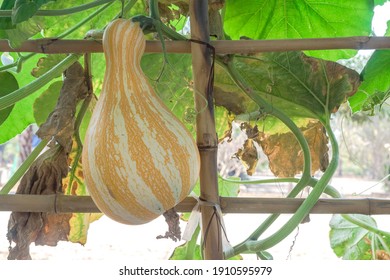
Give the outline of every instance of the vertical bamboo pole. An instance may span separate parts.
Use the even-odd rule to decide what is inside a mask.
[[[194,87],[195,104],[197,111],[197,143],[199,148],[201,161],[200,178],[200,200],[208,203],[201,205],[202,221],[202,237],[204,258],[208,260],[215,259],[223,259],[223,251],[221,237],[221,228],[219,218],[216,214],[216,209],[214,205],[220,205],[218,190],[217,165],[217,150],[218,144],[215,126],[212,85],[210,87],[210,77],[213,65],[211,57],[211,50],[207,45],[209,41],[208,6],[208,0],[190,0],[190,17],[191,37],[192,41],[191,46]]]

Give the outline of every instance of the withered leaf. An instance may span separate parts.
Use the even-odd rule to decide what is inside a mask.
[[[72,138],[74,134],[74,127],[77,103],[88,94],[88,89],[81,64],[76,62],[64,72],[65,79],[62,87],[60,93],[55,110],[50,114],[46,122],[42,124],[37,133],[40,138],[50,140],[52,137],[58,144],[51,145],[49,150],[40,155],[32,165],[23,177],[19,186],[16,192],[18,194],[26,194],[43,195],[61,193],[63,190],[62,180],[67,176],[69,170],[68,159],[68,155],[72,147]],[[9,220],[7,237],[10,243],[10,250],[8,259],[31,259],[29,251],[29,247],[34,241],[36,245],[46,245],[55,246],[59,240],[68,240],[70,229],[69,221],[72,217],[72,213],[60,214],[56,214],[53,208],[53,212],[47,213],[12,212]],[[14,241],[15,246],[11,247]]]
[[[51,54],[53,55],[48,55],[44,57],[39,58],[36,67],[31,70],[31,75],[37,78],[43,75],[57,64],[67,56],[63,54]]]
[[[188,1],[182,0],[161,0],[163,1],[159,1],[159,12],[161,17],[163,21],[171,21],[177,19],[179,19],[180,15],[187,15],[189,12],[189,5]],[[172,9],[170,6],[174,5],[179,9]]]
[[[230,113],[226,113],[224,117],[225,121],[227,118],[227,126],[225,130],[222,135],[218,138],[218,143],[221,143],[225,141],[230,142],[232,141],[232,132],[233,126],[232,128],[232,123],[235,117],[235,115]]]
[[[378,260],[390,260],[390,254],[384,250],[377,250],[376,252],[376,256]]]
[[[278,177],[292,177],[302,172],[304,162],[301,148],[292,133],[288,131],[288,133],[269,135],[262,133],[254,140],[260,144],[264,152],[267,156],[269,160],[269,166],[274,175]],[[312,176],[317,170],[325,171],[329,163],[328,152],[328,138],[324,128],[320,122],[314,120],[309,122],[307,126],[301,129],[302,132],[308,143],[310,150],[312,161]]]
[[[54,136],[54,140],[64,147],[67,152],[71,152],[72,138],[74,131],[74,127],[76,112],[76,106],[79,101],[87,96],[88,90],[82,66],[79,62],[76,62],[68,68],[64,73],[65,78],[61,89],[59,98],[55,109],[48,117],[45,123],[41,125],[36,134],[42,139],[50,139]]]
[[[254,140],[252,139],[247,139],[244,143],[243,148],[240,148],[235,155],[238,159],[239,158],[244,165],[247,169],[247,174],[249,175],[253,175],[255,171],[257,165],[258,159],[258,154],[256,146],[254,144]]]
[[[15,246],[10,249],[8,259],[31,259],[29,248],[30,244],[34,242],[38,245],[56,245],[59,240],[65,240],[69,230],[69,225],[63,222],[69,220],[72,214],[39,213],[21,212],[12,212],[9,220],[7,237],[10,243],[14,242]],[[18,194],[33,194],[37,195],[54,194],[62,190],[62,180],[68,172],[67,155],[64,149],[58,145],[51,148],[38,157],[23,177],[19,186],[16,192]]]

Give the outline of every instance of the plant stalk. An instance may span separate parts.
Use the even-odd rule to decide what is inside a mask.
[[[64,70],[65,70],[75,62],[79,59],[80,55],[76,54],[71,54],[66,58],[47,72],[37,79],[23,87],[1,98],[0,99],[0,110],[4,109],[27,97],[51,81],[56,77],[61,76]]]

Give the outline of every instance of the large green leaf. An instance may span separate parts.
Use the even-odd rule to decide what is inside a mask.
[[[23,0],[17,0],[12,10],[12,22],[15,24],[25,21],[29,19],[33,16],[34,16],[40,7],[48,2],[54,1],[52,0],[27,0],[29,1]]]
[[[164,58],[162,54],[145,54],[142,58],[141,65],[150,82],[164,103],[187,127],[191,131],[195,133],[196,112],[194,108],[194,95],[191,86],[192,81],[191,60],[191,56],[186,54],[167,54],[168,63],[164,66],[163,62]]]
[[[13,74],[12,74],[8,72],[0,72],[0,85],[1,83],[0,92],[0,97],[2,97],[18,89],[19,88],[18,83]],[[11,112],[14,106],[10,106],[2,110],[0,110],[0,125],[7,119]]]
[[[37,97],[45,90],[50,86],[48,85],[20,101],[15,104],[14,108],[7,119],[4,123],[0,125],[0,143],[3,143],[11,139],[22,132],[27,126],[35,122],[33,111],[33,105]],[[30,73],[31,69],[36,66],[36,60],[32,59],[26,61],[23,65],[22,71],[15,76],[19,84],[19,87],[23,87],[35,79]]]
[[[226,0],[226,10],[224,18],[224,27],[227,34],[234,39],[239,39],[242,35],[254,39],[306,38],[356,36],[366,36],[370,34],[371,30],[371,22],[373,15],[373,1],[367,0],[358,1],[352,0],[294,0],[290,1],[274,0],[268,0],[246,1]],[[318,52],[310,52],[310,55],[314,55],[319,57],[334,60],[350,57],[356,52],[352,51],[340,50],[341,51]]]
[[[357,214],[355,215],[348,215],[355,220],[368,226],[366,227],[362,227],[358,224],[345,219],[342,215],[334,215],[330,222],[331,231],[330,232],[330,244],[334,252],[337,256],[347,260],[359,260],[376,259],[378,255],[386,255],[390,257],[389,247],[390,243],[390,240],[388,235],[381,234],[371,229],[377,229],[377,225],[374,219],[369,216]]]
[[[353,96],[349,98],[349,102],[353,113],[357,112],[362,110],[365,103],[368,100],[374,95],[386,95],[382,94],[390,90],[390,69],[388,66],[390,63],[390,50],[376,50],[370,58],[366,65],[361,74],[363,81],[357,93]],[[390,22],[388,22],[388,28],[385,36],[390,36]]]
[[[7,35],[7,38],[10,42],[11,47],[16,48],[20,46],[22,42],[23,42],[37,34],[41,31],[44,24],[43,22],[36,18],[32,18],[30,19],[22,22],[16,25],[15,28],[6,30],[5,31]]]
[[[45,26],[43,29],[45,37],[55,37],[59,35],[83,20],[93,12],[100,8],[102,6],[96,7],[76,13],[54,17],[44,17]],[[80,39],[84,38],[87,32],[93,29],[102,29],[116,16],[120,13],[122,5],[121,6],[121,1],[113,1],[115,2],[96,17],[81,26],[66,38],[75,38]],[[92,2],[89,0],[80,0],[75,3],[67,1],[57,1],[49,3],[45,6],[46,9],[59,10]],[[131,17],[132,15],[145,13],[145,6],[143,1],[138,1],[128,13],[123,16],[125,18]],[[43,17],[38,17],[42,19]]]
[[[347,98],[355,93],[360,83],[360,79],[358,73],[335,62],[312,58],[305,55],[301,52],[283,52],[279,53],[266,53],[258,55],[255,57],[246,57],[236,58],[235,65],[237,69],[252,88],[266,100],[282,110],[290,116],[309,118],[315,118],[325,121],[329,120],[331,113],[335,112],[338,108]]]

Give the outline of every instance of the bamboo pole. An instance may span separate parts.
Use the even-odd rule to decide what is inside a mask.
[[[0,195],[0,211],[29,212],[75,213],[101,213],[90,196],[78,196],[58,194],[44,195],[28,195],[17,194],[13,195]],[[298,208],[304,200],[303,198],[293,198],[289,199],[283,198],[234,197],[220,197],[222,212],[228,214],[266,214],[270,213],[283,214],[293,214]],[[320,198],[311,211],[310,214],[354,214],[377,215],[390,215],[390,199],[363,198],[349,199],[336,199]],[[181,212],[191,212],[197,202],[194,198],[189,197],[175,207],[176,211]]]
[[[216,53],[222,54],[231,53],[248,53],[271,52],[308,50],[354,49],[356,50],[365,49],[390,49],[390,37],[382,37],[356,36],[354,37],[324,38],[290,39],[262,40],[221,40],[209,42],[215,49]],[[103,52],[102,45],[100,40],[72,40],[46,39],[28,40],[24,42],[17,48],[11,48],[7,40],[2,39],[0,42],[0,51],[9,52],[28,52],[52,54],[59,53],[83,53],[87,52],[96,53]],[[191,53],[191,45],[190,41],[165,41],[167,53]],[[162,53],[161,42],[157,41],[146,41],[146,53]]]
[[[213,95],[213,65],[211,57],[212,53],[209,46],[208,0],[190,0],[190,7],[191,47],[194,88],[195,106],[198,113],[196,122],[197,140],[197,144],[199,149],[201,162],[200,175],[200,195],[199,200],[205,202],[201,206],[202,240],[203,255],[206,260],[215,259],[213,260],[223,259],[223,253],[221,233],[221,218],[218,214],[219,204],[217,158],[218,139],[216,133],[214,114]]]

